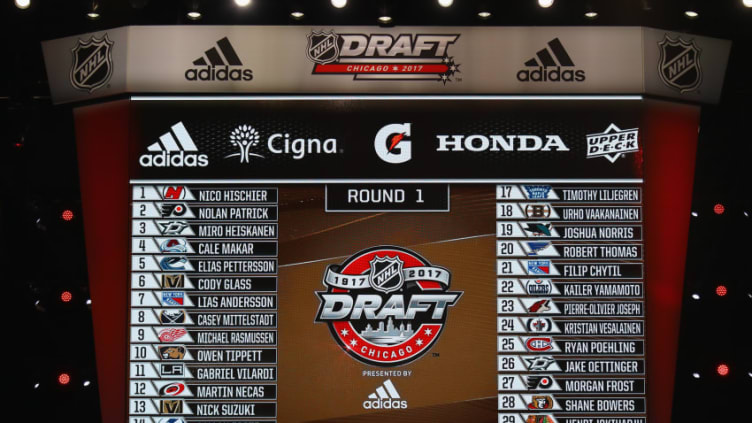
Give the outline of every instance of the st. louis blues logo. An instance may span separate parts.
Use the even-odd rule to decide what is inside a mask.
[[[677,89],[682,93],[696,90],[700,85],[702,81],[702,71],[700,65],[700,55],[701,51],[694,41],[687,42],[681,38],[673,39],[665,34],[665,38],[659,43],[660,57],[658,65],[658,70],[661,80],[668,86]]]
[[[113,42],[109,40],[108,35],[106,34],[101,38],[97,38],[93,36],[86,41],[79,39],[76,46],[71,50],[73,58],[70,73],[70,81],[73,87],[80,90],[91,92],[102,87],[107,84],[111,77],[113,72],[112,51]]]
[[[403,365],[418,358],[427,352],[439,337],[445,325],[449,308],[457,302],[463,292],[449,291],[451,275],[448,269],[433,265],[415,252],[396,246],[378,246],[358,252],[341,264],[328,265],[322,282],[328,290],[316,293],[321,301],[315,321],[328,324],[331,334],[342,348],[355,359],[367,364],[381,366],[394,366]]]

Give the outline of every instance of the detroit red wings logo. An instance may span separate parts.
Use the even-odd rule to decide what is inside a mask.
[[[463,292],[449,292],[451,274],[448,269],[433,265],[415,252],[395,246],[378,246],[358,252],[340,265],[331,265],[326,268],[323,281],[328,290],[316,293],[321,301],[315,321],[327,323],[332,335],[341,347],[355,359],[364,363],[379,366],[394,366],[403,365],[418,358],[429,350],[439,337],[445,324],[449,307],[454,306]]]

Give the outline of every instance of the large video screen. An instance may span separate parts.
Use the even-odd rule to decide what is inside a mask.
[[[643,103],[641,99],[520,101],[488,97],[356,97],[264,97],[229,100],[135,99],[129,103],[133,121],[129,136],[130,256],[127,373],[127,407],[130,423],[251,422],[362,422],[637,423],[646,421],[646,337],[644,241]]]

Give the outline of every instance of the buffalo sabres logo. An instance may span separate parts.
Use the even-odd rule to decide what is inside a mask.
[[[70,81],[73,87],[80,90],[91,92],[102,87],[107,84],[111,77],[113,72],[112,51],[113,42],[109,40],[106,33],[103,38],[97,38],[93,36],[87,41],[78,40],[77,44],[71,51],[73,56],[72,65],[70,73]]]
[[[339,36],[332,31],[330,32],[321,32],[313,31],[308,36],[308,42],[306,50],[307,57],[313,62],[321,64],[327,64],[338,60],[339,56]]]
[[[658,65],[659,76],[664,83],[668,86],[677,89],[682,93],[696,90],[702,82],[702,73],[700,65],[700,55],[701,51],[697,46],[694,41],[688,42],[680,38],[675,40],[666,35],[663,41],[659,42],[660,52],[660,57]]]
[[[341,264],[330,264],[325,271],[323,283],[328,290],[316,293],[321,301],[315,321],[328,324],[331,334],[343,349],[355,359],[369,365],[386,366],[396,366],[403,365],[418,358],[427,352],[439,337],[445,325],[449,308],[459,300],[462,291],[449,291],[451,275],[448,269],[433,265],[415,252],[395,246],[378,246],[358,252]]]

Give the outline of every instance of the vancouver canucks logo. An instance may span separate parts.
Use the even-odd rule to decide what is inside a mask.
[[[663,41],[659,42],[660,52],[660,57],[658,67],[659,75],[662,81],[668,86],[677,89],[682,93],[696,90],[700,85],[702,81],[702,71],[700,65],[700,55],[701,51],[697,46],[694,41],[689,42],[685,41],[681,38],[673,39],[666,35]]]
[[[225,158],[234,157],[240,157],[240,163],[249,163],[251,156],[262,158],[265,158],[262,155],[250,152],[251,149],[259,144],[260,137],[258,131],[249,125],[240,125],[231,132],[229,139],[230,144],[237,148],[238,152],[225,156]]]
[[[367,364],[381,366],[400,366],[417,359],[429,350],[439,337],[445,324],[449,307],[454,306],[463,292],[449,291],[451,275],[448,269],[433,265],[415,252],[396,246],[377,246],[356,253],[340,265],[327,266],[323,280],[326,291],[316,293],[321,301],[315,321],[328,324],[331,334],[341,347],[355,359]]]
[[[78,40],[77,45],[71,50],[73,58],[70,73],[70,81],[73,87],[80,90],[91,92],[102,87],[108,83],[112,75],[113,70],[112,55],[112,48],[113,44],[105,33],[104,38],[97,38],[93,36],[87,41]]]

